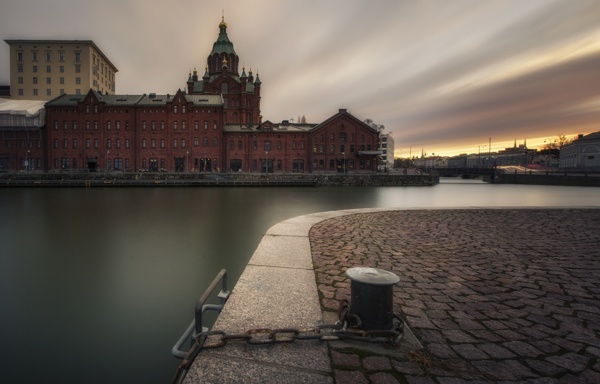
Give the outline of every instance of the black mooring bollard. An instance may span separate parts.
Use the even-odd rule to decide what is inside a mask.
[[[362,324],[361,329],[366,330],[389,330],[393,328],[393,286],[399,282],[399,277],[391,272],[376,268],[358,267],[347,269],[346,274],[351,279],[351,291],[350,314],[357,315],[361,320]]]

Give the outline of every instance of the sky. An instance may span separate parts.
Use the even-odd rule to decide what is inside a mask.
[[[394,137],[397,158],[425,154],[448,155],[494,151],[526,143],[528,147],[537,147],[562,135],[569,137],[600,131],[600,0],[224,0],[0,0],[0,39],[62,39],[93,40],[117,68],[116,85],[118,94],[171,93],[185,88],[189,72],[195,68],[202,75],[223,15],[228,26],[228,35],[245,69],[259,74],[262,82],[261,112],[264,120],[275,122],[305,116],[309,123],[319,123],[345,108],[360,120],[371,119]],[[9,84],[9,46],[4,42],[0,46],[0,84]]]

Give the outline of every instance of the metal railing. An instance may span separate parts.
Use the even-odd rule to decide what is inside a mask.
[[[181,349],[188,340],[190,347],[194,340],[200,333],[208,331],[208,328],[204,327],[202,318],[205,311],[215,311],[220,312],[223,308],[228,298],[230,293],[227,289],[227,273],[225,269],[222,269],[215,277],[209,286],[201,296],[196,304],[195,311],[195,317],[182,335],[173,347],[171,351],[173,356],[180,359],[184,359],[188,352]],[[217,296],[221,304],[205,304],[208,299],[220,282],[221,284],[221,289]]]

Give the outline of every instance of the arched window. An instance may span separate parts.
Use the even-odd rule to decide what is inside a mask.
[[[227,82],[223,82],[221,85],[221,94],[228,94],[228,84]]]

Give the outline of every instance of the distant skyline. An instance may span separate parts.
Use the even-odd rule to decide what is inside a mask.
[[[375,2],[360,0],[253,0],[243,1],[173,0],[109,0],[97,1],[75,0],[0,0],[0,85],[9,85],[9,48],[5,39],[64,39],[93,40],[119,70],[116,77],[118,94],[171,93],[185,88],[189,72],[195,68],[202,75],[223,14],[228,27],[228,35],[246,69],[259,74],[263,83],[261,108],[263,119],[275,122],[305,116],[308,122],[319,123],[344,107],[361,121],[370,118],[394,136],[397,156],[428,154],[444,155],[487,152],[490,138],[493,152],[527,141],[528,147],[536,147],[562,134],[569,136],[600,131],[600,0],[379,0]]]

